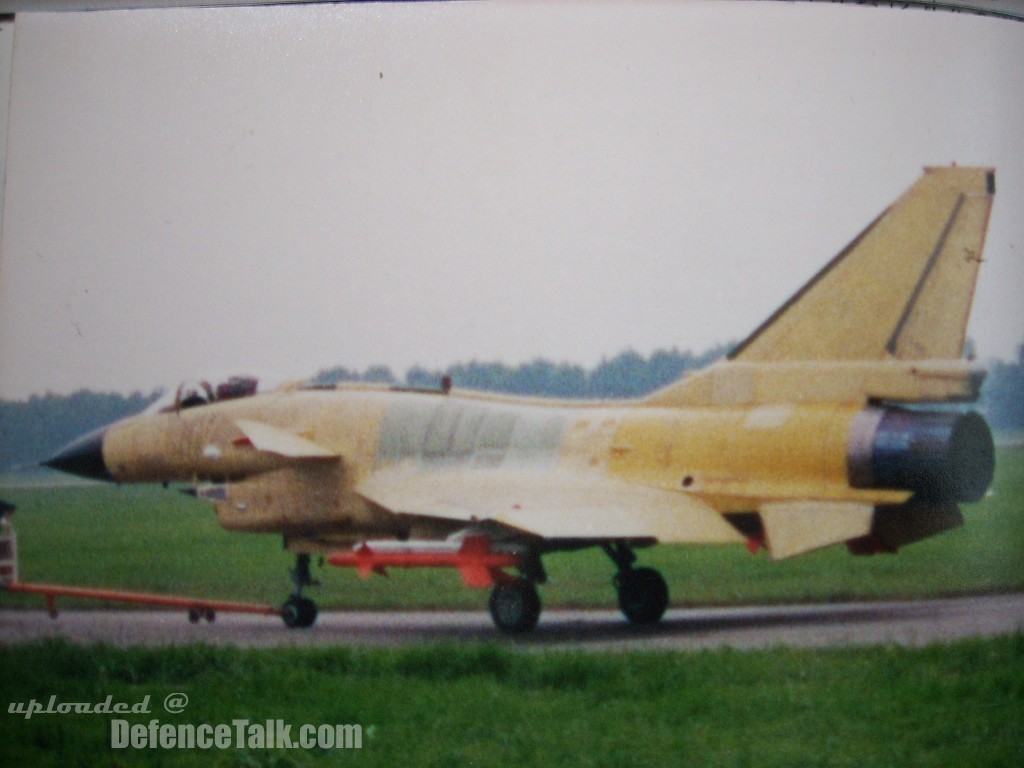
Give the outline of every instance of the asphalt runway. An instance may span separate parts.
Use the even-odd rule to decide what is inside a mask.
[[[197,643],[246,647],[396,646],[434,642],[496,641],[524,648],[566,648],[594,650],[675,649],[797,647],[827,647],[888,644],[919,646],[968,638],[1002,635],[1024,631],[1024,593],[921,601],[679,609],[670,610],[659,625],[647,628],[630,626],[616,610],[546,610],[533,633],[508,638],[495,629],[487,612],[322,612],[314,628],[289,631],[277,617],[220,613],[212,623],[191,624],[183,611],[123,610],[68,610],[51,619],[44,610],[0,610],[0,644],[12,644],[57,637],[84,644],[102,642],[120,646],[155,646]]]

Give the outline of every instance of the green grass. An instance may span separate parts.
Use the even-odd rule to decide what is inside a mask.
[[[291,588],[287,573],[293,562],[277,536],[228,533],[218,527],[211,505],[159,487],[96,486],[0,489],[0,497],[16,505],[22,580],[133,589],[273,603],[279,603]],[[1000,448],[993,493],[978,504],[964,506],[966,526],[906,548],[896,556],[851,557],[842,546],[774,564],[764,553],[752,557],[743,547],[661,546],[639,552],[641,563],[659,568],[668,580],[674,605],[696,605],[916,597],[1019,590],[1024,588],[1024,511],[1020,502],[1024,488],[1024,448]],[[464,588],[456,572],[448,570],[391,571],[388,578],[360,579],[354,571],[326,567],[317,574],[324,584],[311,592],[323,608],[482,608],[487,593]],[[545,606],[614,606],[613,566],[600,550],[546,556],[549,583],[541,589]],[[40,605],[40,598],[3,594],[1,606]]]
[[[180,766],[202,761],[219,766],[311,766],[345,764],[365,766],[702,766],[857,766],[983,766],[1016,768],[1024,763],[1024,636],[921,649],[883,648],[819,651],[794,650],[608,654],[570,652],[528,653],[488,644],[444,645],[392,650],[369,649],[243,650],[204,647],[119,650],[103,646],[75,647],[60,641],[0,649],[4,694],[9,703],[58,695],[59,701],[139,701],[150,694],[153,713],[127,717],[131,722],[212,723],[279,718],[294,724],[361,724],[365,738],[360,752],[236,749],[210,751],[110,750],[108,715],[37,715],[30,720],[5,713],[0,748],[6,764],[35,766]],[[191,700],[184,714],[173,717],[162,710],[164,696],[180,690]]]

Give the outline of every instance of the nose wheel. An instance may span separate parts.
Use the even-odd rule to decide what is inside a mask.
[[[311,576],[309,564],[311,557],[307,554],[299,554],[296,558],[296,565],[291,574],[295,589],[282,605],[281,616],[286,626],[290,628],[307,628],[313,625],[318,615],[318,608],[313,600],[302,595],[303,587],[319,584]]]
[[[306,628],[312,626],[318,616],[318,608],[313,600],[302,596],[291,595],[281,607],[281,616],[286,626],[290,628]]]

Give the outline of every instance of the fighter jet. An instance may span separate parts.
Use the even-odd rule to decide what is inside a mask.
[[[591,547],[603,548],[614,565],[618,604],[630,623],[658,623],[669,604],[668,586],[657,570],[637,566],[637,550],[659,543],[740,544],[780,559],[843,543],[855,554],[889,552],[963,524],[958,504],[982,499],[994,475],[994,450],[990,429],[976,412],[920,405],[976,402],[985,373],[963,356],[967,323],[995,188],[992,168],[927,167],[923,176],[726,358],[638,400],[604,402],[533,399],[452,389],[448,381],[436,390],[351,384],[325,387],[298,383],[263,392],[253,377],[183,384],[147,410],[82,437],[45,463],[58,470],[117,483],[186,483],[196,496],[212,503],[225,530],[280,533],[296,560],[293,591],[281,610],[288,627],[313,625],[318,609],[308,596],[311,554],[369,575],[393,567],[454,567],[471,587],[491,588],[489,610],[497,627],[506,632],[530,631],[541,613],[537,586],[545,583],[544,555]]]

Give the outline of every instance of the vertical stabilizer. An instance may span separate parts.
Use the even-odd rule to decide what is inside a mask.
[[[925,168],[925,175],[893,204],[732,353],[729,359],[750,362],[958,359],[962,356],[968,319],[995,187],[993,168]]]

